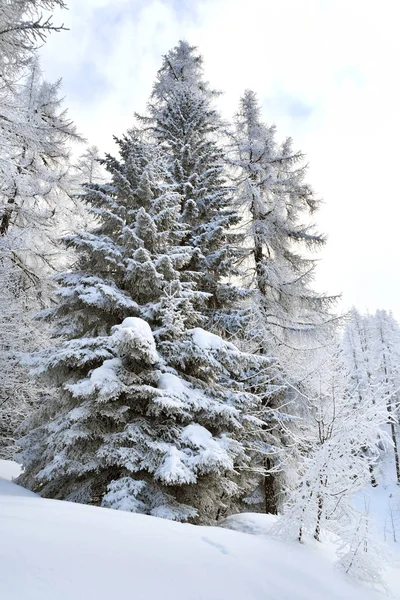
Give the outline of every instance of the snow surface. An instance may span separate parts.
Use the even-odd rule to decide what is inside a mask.
[[[40,498],[36,494],[18,485],[11,482],[12,479],[18,477],[21,472],[21,466],[17,463],[13,461],[0,459],[0,496],[18,496],[33,497]]]
[[[242,513],[229,516],[225,520],[221,522],[221,527],[231,529],[237,531],[254,535],[268,535],[270,531],[277,521],[276,515],[256,513]]]
[[[134,329],[138,334],[152,343],[153,341],[153,337],[151,329],[148,323],[142,319],[137,317],[126,317],[119,326],[119,327],[123,328]]]
[[[183,394],[187,393],[187,389],[182,379],[175,375],[170,373],[163,373],[160,377],[157,384],[159,389],[163,389],[168,391],[179,396]]]
[[[271,539],[267,535],[274,517],[266,515],[239,515],[231,517],[224,522],[225,527],[199,527],[126,512],[33,497],[9,495],[0,492],[0,566],[1,598],[9,600],[106,600],[112,599],[163,600],[371,600],[384,599],[385,595],[362,588],[334,569],[330,561],[315,548],[295,543],[290,544]],[[242,529],[238,531],[228,530],[227,526]]]
[[[122,363],[121,359],[117,358],[105,360],[101,366],[91,371],[89,378],[84,379],[75,384],[66,385],[66,388],[76,397],[89,395],[97,391],[99,392],[99,396],[111,397],[113,393],[118,392],[122,386],[116,371],[121,368]],[[78,408],[73,411],[76,415],[71,418],[79,418],[81,412]]]
[[[38,495],[20,486],[9,481],[4,479],[0,479],[0,496],[11,496],[28,497],[32,497],[39,498]]]
[[[133,344],[131,350],[140,349],[140,353],[145,355],[152,363],[156,363],[159,359],[152,331],[148,323],[142,319],[137,317],[128,317],[123,320],[121,324],[117,325],[112,328],[112,336],[115,340],[123,343],[123,346],[128,347]]]
[[[4,460],[0,459],[0,479],[5,479],[10,481],[14,478],[19,476],[21,472],[21,466],[17,463],[13,461],[9,460]]]
[[[182,439],[188,440],[193,445],[198,448],[205,448],[209,447],[212,440],[212,434],[204,427],[198,424],[194,423],[185,427],[182,431]]]
[[[238,349],[232,344],[224,340],[219,336],[211,333],[201,328],[193,328],[191,331],[193,341],[197,346],[203,350],[208,350],[213,351],[220,350],[226,348],[238,352]]]
[[[16,463],[1,460],[0,468],[0,598],[6,600],[108,600],[112,598],[118,600],[288,600],[383,600],[387,595],[360,586],[333,568],[334,551],[325,544],[305,545],[283,542],[269,537],[270,530],[276,521],[275,515],[250,514],[231,515],[218,527],[198,527],[153,517],[53,500],[46,500],[6,480],[18,475],[21,467]],[[391,599],[400,600],[400,570],[393,567],[388,569],[387,580]],[[191,431],[200,442],[206,432]]]

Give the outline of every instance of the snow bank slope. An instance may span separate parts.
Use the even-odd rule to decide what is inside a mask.
[[[285,544],[267,538],[221,528],[197,527],[124,512],[37,498],[0,495],[0,596],[8,600],[106,600],[114,599],[163,600],[371,600],[382,597],[359,587],[334,570],[331,564],[312,549],[295,544]]]
[[[14,496],[33,497],[40,498],[36,494],[18,485],[6,480],[0,478],[0,496]]]
[[[21,472],[21,468],[19,464],[13,461],[0,459],[0,479],[5,479],[10,481],[14,478],[18,477]]]
[[[30,491],[18,485],[10,482],[12,479],[17,477],[21,473],[21,469],[20,465],[13,461],[5,460],[0,460],[0,496],[4,495],[38,497],[37,495]]]

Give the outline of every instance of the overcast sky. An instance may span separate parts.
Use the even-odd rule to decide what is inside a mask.
[[[205,61],[205,73],[212,86],[225,91],[219,105],[224,116],[229,119],[236,109],[240,96],[247,87],[257,92],[263,107],[266,122],[277,126],[278,138],[293,137],[295,148],[306,152],[310,166],[308,180],[325,203],[316,219],[319,229],[328,235],[327,248],[322,252],[316,284],[317,290],[343,294],[342,309],[354,305],[362,311],[384,308],[393,312],[400,319],[400,268],[399,264],[400,224],[400,177],[399,158],[400,130],[400,88],[399,81],[400,37],[398,33],[400,4],[397,0],[263,0],[67,0],[70,9],[55,17],[71,30],[52,35],[41,54],[46,78],[53,80],[62,77],[65,104],[81,133],[103,151],[113,151],[112,134],[120,135],[131,125],[133,113],[143,111],[162,56],[182,38],[197,46]]]

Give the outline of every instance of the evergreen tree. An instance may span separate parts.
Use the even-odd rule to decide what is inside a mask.
[[[248,492],[253,482],[250,474],[259,467],[252,464],[252,456],[270,452],[263,425],[268,416],[257,390],[267,394],[271,368],[270,359],[241,352],[233,345],[204,330],[204,306],[210,294],[196,288],[196,272],[191,276],[191,265],[199,249],[186,245],[190,224],[183,223],[181,217],[182,198],[169,179],[163,149],[151,143],[145,133],[133,129],[119,144],[120,160],[107,156],[104,164],[111,177],[110,184],[87,184],[86,200],[98,221],[95,230],[68,236],[66,240],[78,252],[77,270],[59,275],[58,304],[42,316],[56,324],[56,332],[68,339],[55,347],[34,355],[31,361],[37,372],[57,382],[59,391],[27,425],[21,458],[25,469],[20,481],[45,496],[97,504],[179,520],[193,519],[198,522],[209,522],[232,510],[235,502]]]
[[[247,294],[228,280],[239,273],[235,264],[240,253],[238,247],[240,236],[231,230],[239,221],[238,212],[232,208],[232,190],[226,181],[224,153],[217,140],[222,131],[221,119],[214,106],[214,100],[219,93],[211,89],[203,77],[203,59],[197,54],[196,48],[181,40],[178,45],[164,57],[162,66],[158,73],[149,105],[149,116],[141,119],[149,126],[159,145],[163,147],[168,159],[167,167],[181,199],[181,219],[188,227],[183,243],[195,248],[189,268],[197,273],[199,289],[210,294],[205,312],[215,330],[223,333],[239,330],[243,325],[241,312],[237,306],[238,299]]]

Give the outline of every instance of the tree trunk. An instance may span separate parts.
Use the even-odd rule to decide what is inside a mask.
[[[388,422],[391,428],[391,436],[392,438],[396,472],[397,485],[400,485],[400,467],[398,447],[396,434],[395,427],[395,422],[392,407],[392,400],[389,395],[387,402],[387,409],[389,416]],[[386,353],[383,351],[383,362],[385,378],[385,383],[389,386],[389,375],[387,365]],[[381,338],[382,346],[384,343],[384,338],[382,329],[382,325],[380,329]]]
[[[1,219],[0,228],[0,235],[3,236],[7,234],[10,225],[12,214],[15,209],[17,194],[18,194],[17,181],[14,181],[14,195],[8,199],[6,209],[5,207],[4,213]],[[27,150],[24,146],[22,153],[21,160],[25,160]],[[22,168],[20,163],[17,167],[17,172],[19,176],[22,172]]]
[[[375,477],[373,466],[372,464],[369,464],[370,479],[372,487],[377,487],[378,485],[377,481]]]
[[[321,495],[320,496],[319,494],[318,499],[317,521],[314,534],[314,538],[316,541],[320,541],[320,526],[322,515],[323,503],[323,499]]]
[[[387,404],[387,408],[389,415],[389,421],[391,429],[391,435],[393,444],[393,448],[395,460],[396,476],[397,481],[397,485],[400,485],[400,466],[398,446],[394,420],[392,412],[392,404],[390,399]]]
[[[3,236],[7,234],[9,227],[13,210],[15,205],[15,198],[9,198],[1,220],[0,227],[0,235]]]
[[[272,473],[267,473],[264,477],[264,493],[265,509],[265,513],[277,515],[277,505],[276,482],[276,474]],[[272,462],[270,458],[265,459],[265,465],[266,469],[272,469]]]

